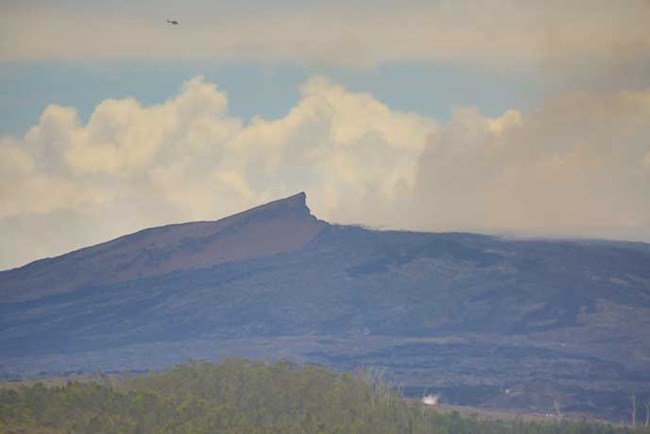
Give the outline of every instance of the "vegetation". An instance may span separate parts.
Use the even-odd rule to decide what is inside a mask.
[[[248,434],[363,433],[375,434],[386,433],[515,433],[519,434],[570,433],[642,433],[644,428],[618,428],[607,425],[584,422],[567,422],[563,423],[483,420],[454,413],[445,414],[406,401],[385,385],[366,373],[339,374],[320,367],[300,366],[286,362],[264,363],[231,359],[219,364],[190,362],[168,371],[131,378],[114,385],[108,381],[90,382],[71,382],[62,386],[46,386],[40,383],[0,389],[0,431],[6,433],[121,433],[244,433]]]

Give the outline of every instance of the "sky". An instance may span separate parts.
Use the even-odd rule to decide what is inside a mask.
[[[650,242],[650,25],[650,0],[588,0],[366,1],[310,0],[180,1],[4,0],[0,17],[0,230],[0,269],[15,267],[152,226],[196,220],[214,220],[262,203],[305,191],[313,213],[323,220],[381,228],[433,231],[468,231],[526,237],[608,238]],[[177,27],[165,23],[168,18],[180,21]]]

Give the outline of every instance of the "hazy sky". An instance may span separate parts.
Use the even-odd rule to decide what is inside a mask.
[[[150,226],[190,220],[213,220],[269,200],[305,191],[314,214],[329,221],[432,231],[463,230],[506,234],[610,238],[650,241],[650,25],[649,0],[481,1],[209,1],[4,1],[0,18],[0,111],[0,268],[14,267],[41,257],[55,255]],[[165,24],[167,17],[180,21],[178,27]]]

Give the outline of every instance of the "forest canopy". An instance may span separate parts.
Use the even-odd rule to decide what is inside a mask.
[[[404,399],[393,389],[366,372],[338,373],[321,367],[299,365],[287,362],[255,362],[237,359],[228,359],[218,364],[191,361],[166,371],[128,378],[118,382],[108,381],[69,382],[65,385],[49,386],[39,383],[0,388],[0,431],[4,433],[41,433],[45,434],[82,433],[177,433],[326,434],[361,433],[376,434],[387,433],[485,434],[603,433],[643,433],[645,428],[625,428],[590,422],[537,422],[518,420],[498,421],[438,411]]]

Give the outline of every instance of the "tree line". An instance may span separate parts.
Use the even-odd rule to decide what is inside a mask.
[[[11,434],[25,433],[46,434],[160,433],[181,434],[223,433],[228,434],[348,434],[419,433],[444,434],[614,434],[650,432],[641,427],[627,428],[589,422],[540,422],[517,420],[502,421],[481,419],[456,413],[443,413],[403,399],[397,392],[367,373],[338,373],[321,367],[299,365],[288,362],[255,362],[238,359],[229,359],[217,364],[191,361],[166,371],[128,378],[115,384],[108,381],[72,382],[57,386],[47,386],[41,383],[0,388],[0,432]]]

